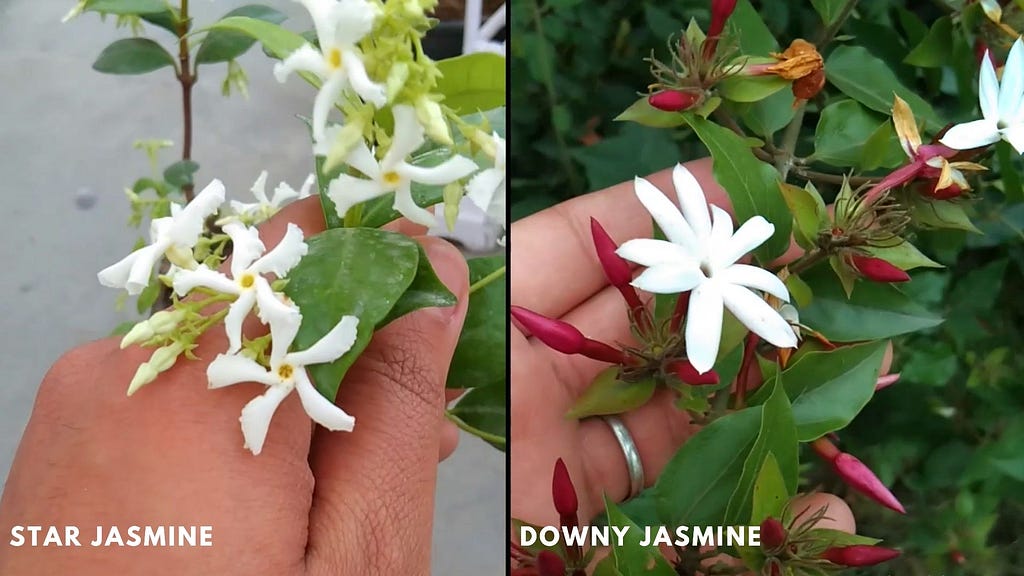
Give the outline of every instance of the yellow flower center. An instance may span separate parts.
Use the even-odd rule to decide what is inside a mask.
[[[336,69],[341,68],[342,62],[342,55],[339,49],[335,48],[329,52],[328,57],[328,62],[331,68]]]
[[[255,276],[250,273],[246,273],[240,278],[239,282],[240,286],[245,289],[250,288],[254,285],[255,281]]]
[[[389,171],[384,174],[382,178],[385,183],[390,186],[396,186],[400,183],[401,179],[400,175],[394,171]]]
[[[278,375],[280,379],[286,381],[291,379],[294,373],[294,369],[291,365],[287,364],[282,364],[278,369]]]

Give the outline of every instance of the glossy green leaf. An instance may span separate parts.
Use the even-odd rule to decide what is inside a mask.
[[[711,153],[713,160],[713,172],[716,180],[729,194],[737,221],[741,223],[757,215],[762,216],[775,225],[775,235],[753,252],[761,262],[768,262],[788,250],[790,240],[791,220],[788,209],[777,185],[778,173],[769,165],[757,159],[753,154],[747,142],[730,130],[704,119],[687,114],[687,121]]]
[[[780,517],[783,510],[792,493],[786,485],[786,482],[777,460],[773,453],[769,452],[765,457],[753,487],[753,500],[752,504],[751,525],[758,525],[768,517]]]
[[[793,235],[800,246],[808,250],[816,246],[818,233],[823,227],[823,222],[828,216],[823,199],[812,186],[805,188],[786,183],[779,183],[781,193],[791,212],[794,224]]]
[[[175,61],[171,54],[159,44],[152,40],[145,38],[126,38],[114,42],[106,47],[92,65],[95,70],[104,73],[122,75],[135,75],[148,73],[168,66],[175,67]]]
[[[900,83],[894,73],[885,62],[870,53],[864,47],[844,45],[836,48],[828,58],[825,65],[827,80],[848,96],[856,100],[869,109],[888,115],[891,110],[894,92],[908,103],[919,121],[925,121],[929,130],[938,130],[942,125],[930,104]]]
[[[166,0],[88,0],[83,7],[83,12],[88,11],[120,15],[136,15],[157,13],[166,11],[168,6]]]
[[[443,75],[438,81],[436,91],[444,95],[443,104],[461,115],[472,113],[481,110],[489,110],[505,106],[506,86],[506,59],[496,53],[480,52],[441,60],[436,63]]]
[[[925,228],[948,229],[963,230],[968,232],[981,233],[972,222],[966,211],[966,206],[963,202],[948,200],[932,200],[916,195],[910,198],[910,211],[914,223]]]
[[[255,18],[244,16],[230,16],[213,24],[208,28],[212,31],[218,30],[239,32],[247,35],[262,43],[266,51],[274,57],[282,60],[307,42],[302,36],[284,28],[275,23]]]
[[[842,11],[843,7],[847,2],[847,0],[811,0],[811,4],[821,17],[824,25],[828,26],[836,20]]]
[[[614,121],[628,121],[637,123],[646,126],[658,128],[669,128],[679,126],[685,124],[685,118],[680,112],[670,112],[657,109],[650,105],[646,96],[640,98],[631,105],[614,119]]]
[[[506,255],[474,258],[467,261],[471,286],[479,287],[470,294],[466,319],[448,373],[447,384],[448,388],[466,388],[489,385],[505,385],[506,380],[507,304],[507,291],[506,276],[498,274],[506,264]],[[485,285],[480,284],[485,278],[489,282]]]
[[[487,433],[489,437],[482,438],[496,448],[503,451],[506,449],[506,432],[507,428],[506,405],[506,388],[504,379],[496,383],[473,388],[460,398],[457,403],[451,410],[451,414],[475,429]]]
[[[253,35],[239,31],[215,29],[210,31],[202,41],[195,57],[196,64],[208,64],[231,61],[239,57],[249,50],[257,40]],[[227,13],[221,20],[233,17],[246,17],[274,24],[279,24],[287,19],[286,15],[271,7],[262,5],[247,5],[235,9]]]
[[[181,25],[179,8],[169,7],[161,12],[146,13],[140,14],[141,19],[147,22],[163,29],[177,37],[180,32],[179,28]],[[191,21],[185,24],[185,33],[191,31]]]
[[[293,345],[296,350],[306,349],[328,332],[346,315],[356,315],[359,319],[357,340],[350,350],[333,363],[310,366],[309,372],[319,391],[333,401],[344,375],[369,343],[376,326],[383,321],[415,279],[419,268],[419,245],[413,240],[400,234],[365,228],[343,228],[326,231],[306,240],[310,250],[290,273],[285,292],[302,310],[303,322]]]
[[[882,117],[866,109],[855,100],[845,99],[829,105],[821,112],[815,133],[815,144],[814,159],[838,167],[850,167],[858,165],[862,158],[864,145],[884,121]]]
[[[739,0],[732,14],[727,21],[725,36],[730,41],[738,43],[740,54],[759,56],[768,56],[770,52],[777,51],[779,47],[778,43],[765,23],[757,9],[753,7],[750,0]]]
[[[183,160],[174,163],[165,169],[163,176],[166,182],[176,187],[181,188],[193,184],[194,175],[199,169],[199,164],[190,160]]]
[[[894,246],[878,247],[869,247],[867,250],[872,256],[883,259],[903,270],[908,270],[920,267],[939,268],[943,268],[942,264],[936,262],[925,255],[915,246],[906,240],[902,240]]]
[[[781,90],[760,101],[751,103],[744,108],[741,117],[744,123],[753,133],[769,139],[773,134],[787,125],[792,119],[795,112],[793,108],[794,96],[790,90]]]
[[[823,333],[825,337],[835,342],[849,342],[880,339],[934,327],[942,323],[942,318],[922,307],[891,284],[867,282],[860,282],[850,298],[846,297],[840,284],[826,268],[819,266],[801,275],[813,291],[814,298],[810,305],[800,310],[801,322]]]
[[[904,60],[905,63],[924,68],[939,68],[947,65],[952,61],[953,31],[953,25],[951,17],[947,15],[941,17],[934,22],[928,33],[911,51]]]
[[[790,87],[790,82],[776,75],[772,74],[761,76],[748,76],[738,75],[728,76],[717,84],[719,92],[723,98],[734,102],[749,103],[761,101],[785,88]]]
[[[627,529],[622,539],[621,546],[612,546],[610,553],[618,574],[622,576],[676,576],[676,572],[666,559],[657,546],[642,546],[641,542],[644,536],[644,530],[623,513],[624,512],[605,496],[606,518],[610,527],[618,527]]]
[[[419,253],[417,271],[413,281],[384,319],[377,326],[382,327],[394,320],[419,309],[433,307],[447,307],[454,306],[457,302],[456,298],[440,280],[437,276],[422,246],[418,244]]]
[[[863,170],[873,170],[879,168],[895,168],[904,163],[907,159],[891,122],[886,121],[881,124],[863,144],[862,153],[857,165]]]
[[[597,375],[589,386],[580,396],[566,415],[567,418],[580,419],[590,416],[616,414],[625,412],[639,407],[646,403],[652,396],[655,390],[656,384],[653,379],[644,380],[640,382],[626,382],[619,379],[619,369],[616,365],[604,370]]]

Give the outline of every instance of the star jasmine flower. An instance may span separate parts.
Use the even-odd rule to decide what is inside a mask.
[[[410,190],[413,182],[429,185],[446,185],[468,175],[477,170],[476,164],[470,159],[457,154],[435,167],[413,166],[404,160],[425,142],[424,130],[417,120],[415,110],[409,105],[395,105],[393,109],[395,127],[391,145],[383,159],[379,163],[364,141],[360,141],[344,161],[367,176],[368,180],[342,174],[330,183],[327,195],[335,204],[339,217],[343,217],[353,205],[390,193],[395,192],[393,207],[411,221],[430,227],[435,223],[434,216],[427,210],[415,204]]]
[[[165,254],[171,263],[184,268],[194,268],[196,264],[191,250],[197,242],[204,229],[206,218],[217,212],[225,199],[225,189],[220,180],[214,180],[183,208],[175,203],[171,203],[171,216],[152,220],[150,228],[150,244],[133,252],[120,261],[100,271],[97,276],[101,285],[116,288],[125,288],[130,295],[137,295],[148,285],[153,268]]]
[[[505,228],[506,222],[506,141],[494,132],[493,137],[495,151],[494,160],[494,167],[482,170],[472,177],[466,186],[466,197],[487,214],[495,222]]]
[[[282,401],[293,389],[297,390],[303,407],[312,420],[331,431],[352,431],[356,420],[320,394],[313,385],[305,369],[308,365],[333,362],[351,348],[356,339],[358,320],[355,316],[344,316],[332,330],[305,351],[288,352],[301,323],[301,315],[297,314],[281,325],[279,332],[273,336],[269,370],[255,361],[240,355],[219,354],[209,366],[207,372],[210,389],[219,388],[242,382],[259,382],[269,387],[265,393],[249,402],[242,410],[240,421],[246,448],[256,455],[260,454],[274,413]]]
[[[280,326],[285,326],[298,314],[295,308],[282,301],[274,292],[265,274],[272,273],[281,278],[290,271],[309,250],[303,239],[302,230],[294,224],[289,224],[285,236],[274,249],[264,254],[265,248],[256,229],[234,222],[224,226],[224,230],[232,240],[233,254],[230,268],[231,277],[202,265],[193,270],[183,270],[177,273],[173,280],[174,291],[181,297],[196,287],[202,286],[219,292],[239,296],[230,306],[224,321],[229,343],[228,353],[232,354],[240,350],[242,341],[242,322],[257,304],[260,319],[271,328],[272,339],[277,340]]]
[[[327,118],[331,108],[345,89],[349,86],[361,98],[379,108],[387,104],[384,86],[371,80],[365,68],[362,55],[356,44],[370,32],[379,13],[379,7],[364,0],[297,0],[309,11],[317,34],[320,51],[309,44],[303,45],[274,67],[274,73],[279,82],[284,82],[291,73],[296,71],[312,73],[323,82],[314,104],[312,127],[314,144],[324,141]]]
[[[1018,153],[1024,154],[1024,46],[1019,36],[1011,48],[1003,70],[1002,81],[997,80],[996,72],[987,52],[982,61],[979,79],[979,101],[983,119],[955,125],[946,132],[940,143],[958,150],[972,149],[989,145],[1001,139],[1011,144]]]
[[[265,221],[278,212],[287,201],[304,199],[310,195],[310,191],[315,181],[315,176],[310,173],[298,192],[286,183],[282,181],[278,186],[269,200],[266,194],[265,189],[268,173],[264,169],[250,190],[258,202],[245,203],[231,199],[230,204],[234,214],[219,221],[218,224],[223,224],[234,221],[242,221],[253,224]]]
[[[673,170],[673,181],[682,211],[676,208],[669,199],[645,179],[635,178],[636,195],[669,240],[635,239],[624,243],[616,252],[622,257],[648,268],[631,283],[647,292],[668,294],[692,291],[686,320],[685,337],[687,357],[701,375],[713,367],[720,344],[724,306],[749,329],[780,349],[796,347],[797,340],[787,321],[754,290],[761,291],[788,302],[790,296],[785,285],[777,276],[761,268],[736,262],[771,237],[775,227],[761,216],[754,216],[734,232],[730,215],[719,207],[710,204],[712,220],[704,193],[693,175],[680,164]]]

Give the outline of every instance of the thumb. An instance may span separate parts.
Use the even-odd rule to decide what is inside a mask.
[[[318,428],[310,449],[310,465],[316,481],[309,523],[307,562],[311,574],[429,574],[434,499],[447,371],[465,318],[468,295],[468,274],[465,259],[453,245],[436,238],[419,239],[439,277],[459,300],[454,307],[422,309],[395,321],[377,334],[346,376],[338,396],[339,405],[356,418],[357,424],[352,433],[334,433]]]

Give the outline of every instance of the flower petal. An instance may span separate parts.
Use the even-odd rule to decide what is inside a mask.
[[[1024,123],[1017,123],[1004,130],[1002,134],[1002,138],[1012,145],[1019,154],[1024,154]]]
[[[324,143],[327,130],[327,119],[331,110],[334,106],[347,83],[345,74],[339,73],[332,73],[326,77],[315,99],[311,122],[312,126],[312,138],[318,149]]]
[[[305,366],[314,364],[329,363],[334,361],[352,348],[357,336],[358,318],[354,316],[343,316],[337,324],[330,331],[314,344],[305,350],[294,352],[288,355],[288,363]]]
[[[698,243],[693,231],[681,213],[661,191],[645,179],[637,177],[634,181],[635,194],[645,208],[650,214],[669,241],[681,246],[697,259],[702,252],[702,248]]]
[[[714,259],[717,268],[723,268],[731,265],[753,250],[761,245],[773,235],[775,230],[775,226],[761,216],[756,216],[743,223],[724,246],[719,250],[715,248]]]
[[[726,282],[762,291],[772,295],[786,302],[790,302],[790,296],[787,288],[781,279],[767,270],[754,266],[742,264],[735,264],[716,274],[716,279]]]
[[[217,212],[225,200],[225,187],[220,180],[215,179],[198,194],[173,218],[173,222],[167,231],[174,244],[182,245],[191,248],[197,241],[205,226],[205,221],[208,217]]]
[[[399,212],[409,220],[430,228],[436,226],[436,221],[432,213],[428,210],[421,207],[416,204],[412,196],[409,184],[406,183],[395,191],[395,196],[393,204],[393,209]]]
[[[700,184],[689,170],[680,164],[676,164],[672,174],[673,182],[678,197],[682,213],[700,243],[706,242],[711,232],[711,220],[709,215],[708,204]]]
[[[1007,122],[1014,122],[1018,120],[1022,102],[1024,98],[1024,45],[1018,36],[1010,50],[1003,71],[1001,82],[999,86],[998,105],[998,118]],[[991,66],[990,60],[985,57],[984,62]]]
[[[239,355],[220,354],[207,366],[207,375],[209,382],[209,388],[214,389],[228,386],[239,383],[257,382],[267,385],[273,385],[279,382],[278,378],[252,359]]]
[[[664,264],[679,265],[690,265],[695,267],[699,264],[684,247],[664,240],[640,238],[627,241],[616,250],[616,254],[625,259],[643,266],[655,266]]]
[[[328,400],[315,389],[303,369],[296,377],[296,388],[300,397],[303,407],[312,420],[327,429],[333,431],[352,431],[355,425],[355,419],[339,407]]]
[[[950,128],[940,140],[941,144],[957,150],[963,150],[982,147],[994,143],[1000,139],[999,131],[994,120],[984,119],[958,124]]]
[[[273,273],[279,277],[284,277],[308,252],[308,246],[304,241],[303,230],[293,223],[288,223],[286,232],[283,238],[275,247],[253,263],[250,270],[259,274]]]
[[[372,30],[374,22],[378,14],[377,7],[364,0],[341,0],[332,6],[332,16],[335,28],[334,29],[333,41],[340,45],[352,45],[358,42]]]
[[[335,206],[339,218],[343,218],[351,207],[362,202],[387,194],[387,190],[378,182],[356,178],[342,173],[334,180],[330,182],[327,194]]]
[[[100,284],[106,287],[115,288],[125,288],[131,271],[136,260],[139,256],[140,249],[132,252],[119,261],[109,266],[98,272],[97,277]]]
[[[322,53],[309,44],[305,44],[293,52],[281,62],[275,64],[273,72],[277,81],[283,83],[291,73],[296,71],[309,72],[321,78],[327,77],[329,70]]]
[[[696,266],[692,266],[673,264],[663,264],[650,267],[634,279],[631,284],[636,287],[651,293],[662,294],[674,294],[684,292],[692,289],[703,281],[705,277]]]
[[[254,290],[245,290],[240,293],[238,297],[229,307],[228,312],[224,319],[224,325],[229,344],[227,352],[232,355],[241,349],[242,341],[242,327],[245,319],[252,310],[256,299],[256,294]]]
[[[250,189],[251,192],[260,204],[265,204],[269,203],[265,190],[266,182],[268,175],[268,170],[263,170],[258,177]]]
[[[797,346],[797,339],[791,327],[785,319],[762,299],[749,290],[740,286],[725,284],[722,287],[722,298],[725,305],[739,321],[749,329],[770,343],[781,348],[791,348]]]
[[[364,100],[379,108],[384,107],[387,102],[385,87],[378,83],[373,82],[368,76],[360,54],[353,49],[342,50],[342,57],[345,72],[349,84],[356,93]]]
[[[496,168],[489,168],[479,172],[470,179],[466,186],[466,197],[478,207],[504,226],[505,222],[505,172]]]
[[[268,202],[271,207],[278,210],[284,203],[299,197],[301,194],[285,182],[280,182],[276,188],[270,201]]]
[[[999,106],[1000,96],[1000,85],[990,55],[987,50],[982,60],[979,75],[979,103],[983,118],[994,122],[998,120],[1000,116],[1000,110]]]
[[[719,287],[715,282],[705,282],[695,288],[691,294],[686,320],[685,337],[687,358],[696,370],[702,374],[712,369],[716,360],[721,338],[723,318],[723,302]]]
[[[392,106],[395,126],[391,146],[381,163],[382,170],[391,170],[420,147],[425,141],[423,128],[418,122],[414,108],[405,104]]]
[[[734,233],[734,228],[732,218],[729,213],[715,205],[710,205],[713,218],[713,224],[711,229],[710,240],[709,242],[712,252],[716,246],[725,246]]]
[[[264,394],[253,399],[243,408],[240,419],[243,436],[245,440],[244,447],[250,450],[254,455],[258,455],[262,450],[272,417],[281,403],[291,390],[289,387],[278,385],[269,388]]]
[[[256,283],[255,296],[258,307],[258,317],[262,323],[269,325],[273,344],[271,354],[271,365],[276,366],[288,351],[294,339],[301,324],[302,316],[298,307],[290,305],[283,300],[281,295],[273,291],[265,278],[259,277]]]
[[[205,287],[226,294],[239,294],[241,290],[237,283],[222,273],[211,269],[204,265],[199,265],[195,270],[179,270],[174,276],[172,284],[176,294],[183,297],[196,287]]]
[[[345,163],[355,168],[371,180],[379,180],[381,176],[381,171],[380,166],[373,153],[368,147],[365,140],[360,140],[345,159]]]
[[[397,170],[400,175],[414,182],[430,185],[445,185],[475,172],[478,168],[475,162],[461,155],[455,155],[439,165],[431,167],[414,166],[404,162],[399,164]]]
[[[232,239],[232,253],[231,270],[232,276],[236,281],[265,251],[265,246],[260,239],[258,230],[254,227],[249,227],[239,222],[231,222],[223,226],[223,231]]]

